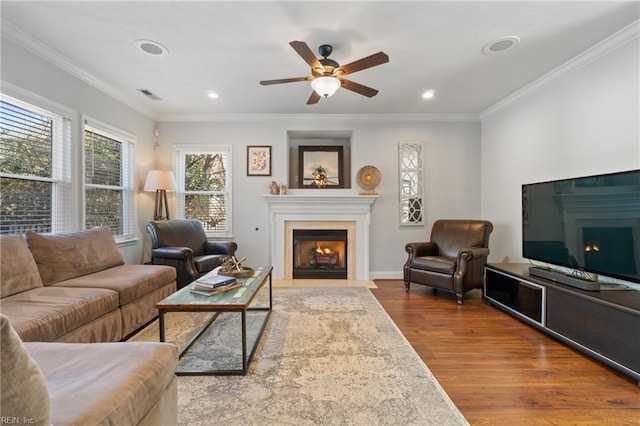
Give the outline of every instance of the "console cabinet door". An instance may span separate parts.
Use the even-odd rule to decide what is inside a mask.
[[[546,327],[579,344],[635,371],[640,371],[640,318],[635,315],[571,294],[548,287],[547,292]]]

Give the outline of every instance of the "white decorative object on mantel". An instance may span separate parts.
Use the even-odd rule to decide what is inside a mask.
[[[311,226],[317,223],[329,224],[333,223],[353,227],[355,232],[355,243],[349,240],[349,250],[355,250],[355,256],[351,271],[348,270],[348,279],[363,280],[369,280],[369,234],[371,209],[378,196],[363,196],[348,194],[328,193],[324,190],[320,191],[315,190],[308,194],[288,194],[284,196],[278,196],[264,195],[263,197],[269,206],[271,251],[270,256],[273,269],[272,273],[273,279],[292,279],[285,274],[291,269],[286,267],[286,262],[292,262],[289,255],[291,250],[286,247],[292,243],[288,235],[287,222],[304,222]]]

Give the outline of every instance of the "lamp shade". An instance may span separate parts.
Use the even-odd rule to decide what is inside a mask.
[[[144,191],[154,191],[158,190],[175,191],[177,187],[173,171],[150,170],[147,176],[144,187]]]
[[[318,77],[311,81],[311,86],[314,91],[319,95],[325,97],[329,97],[333,95],[337,90],[340,87],[341,83],[337,78],[329,76],[321,76],[323,77]]]

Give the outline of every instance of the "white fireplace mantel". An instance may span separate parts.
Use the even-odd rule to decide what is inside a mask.
[[[286,222],[346,222],[355,224],[355,248],[353,241],[349,242],[355,249],[355,280],[369,280],[369,233],[371,209],[378,196],[374,195],[362,195],[327,193],[323,190],[312,190],[319,193],[280,195],[262,195],[269,208],[271,232],[270,254],[274,279],[285,279],[286,246],[287,242],[286,233]]]

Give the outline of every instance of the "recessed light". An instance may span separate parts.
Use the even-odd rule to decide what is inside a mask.
[[[207,97],[209,97],[211,99],[218,99],[219,97],[219,95],[215,92],[211,90],[207,91]]]
[[[505,51],[514,47],[518,45],[520,41],[520,38],[516,36],[506,36],[488,43],[482,48],[483,53],[488,54],[493,54]]]
[[[154,56],[160,57],[168,55],[168,49],[160,43],[150,40],[141,39],[135,41],[136,46],[145,53]]]
[[[432,89],[426,91],[422,94],[422,98],[425,99],[430,99],[434,97],[435,93],[436,92]]]

